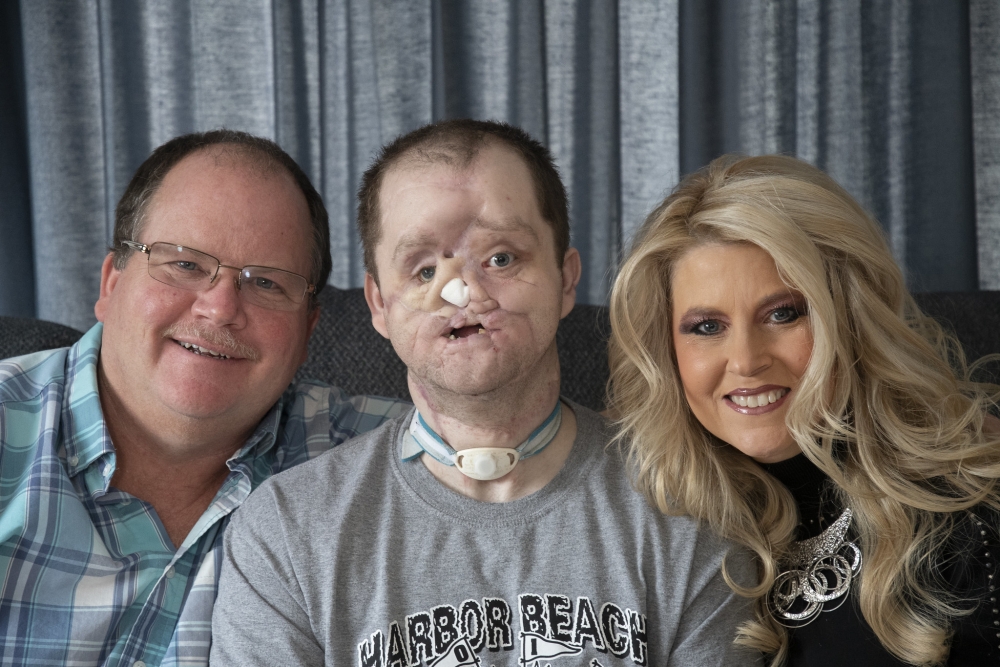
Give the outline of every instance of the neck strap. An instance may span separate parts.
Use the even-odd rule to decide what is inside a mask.
[[[402,460],[408,461],[418,457],[425,452],[441,464],[449,466],[455,466],[460,453],[447,444],[426,422],[416,410],[409,426],[409,437],[404,439]],[[509,448],[476,448],[478,449],[508,453],[515,452],[514,465],[519,460],[532,456],[542,451],[552,442],[559,430],[562,419],[561,401],[557,401],[553,410],[547,418],[530,434],[526,440],[513,450]],[[459,465],[461,472],[467,473],[465,466]]]

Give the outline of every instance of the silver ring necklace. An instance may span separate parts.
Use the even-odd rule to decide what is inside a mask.
[[[840,517],[818,536],[794,543],[787,556],[782,562],[782,571],[776,578],[766,598],[768,607],[773,617],[784,626],[792,628],[803,626],[811,622],[823,611],[832,611],[840,607],[846,600],[852,583],[859,573],[862,565],[862,553],[855,543],[846,539],[853,515],[852,509],[846,508]]]

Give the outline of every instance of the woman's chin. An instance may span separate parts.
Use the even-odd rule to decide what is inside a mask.
[[[736,448],[759,463],[766,464],[776,463],[790,459],[802,452],[794,441],[782,443],[776,446],[773,439],[766,442],[750,442],[744,441],[731,444]]]

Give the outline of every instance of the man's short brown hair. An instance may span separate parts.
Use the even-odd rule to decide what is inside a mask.
[[[430,124],[398,137],[382,149],[373,163],[364,173],[359,190],[358,228],[363,248],[365,269],[377,280],[375,250],[381,236],[379,196],[382,183],[388,171],[404,160],[427,164],[446,164],[457,169],[467,168],[484,148],[491,145],[500,145],[512,150],[521,157],[530,173],[541,215],[552,227],[555,242],[556,260],[560,267],[569,245],[570,233],[567,195],[550,151],[521,129],[503,122],[455,119]]]
[[[316,285],[313,301],[326,284],[332,268],[328,215],[322,200],[307,176],[292,158],[273,141],[241,131],[219,129],[211,131],[178,136],[155,149],[136,171],[116,207],[114,236],[111,248],[115,268],[122,270],[132,251],[123,241],[138,241],[151,202],[169,171],[187,156],[212,147],[218,147],[239,164],[267,173],[282,169],[290,175],[304,196],[309,212],[313,246],[310,250],[311,268],[308,280]]]

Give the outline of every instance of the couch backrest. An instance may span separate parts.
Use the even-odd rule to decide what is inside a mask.
[[[80,331],[63,325],[52,322],[27,318],[0,316],[0,359],[23,355],[42,350],[71,346],[83,335]]]
[[[361,289],[340,290],[328,286],[320,296],[322,309],[319,323],[310,343],[308,359],[296,376],[317,378],[340,387],[350,394],[371,394],[407,398],[406,370],[389,343],[372,328],[369,312]],[[606,343],[609,330],[607,311],[604,307],[579,305],[560,324],[557,341],[563,377],[563,393],[569,398],[594,409],[602,409],[608,373]],[[1000,291],[984,291],[967,293],[936,293],[915,295],[924,311],[955,331],[970,360],[1000,351]],[[54,323],[22,318],[0,317],[0,359],[48,348],[70,345],[81,336],[80,332]],[[995,371],[990,376],[993,381],[1000,379],[1000,374]]]

